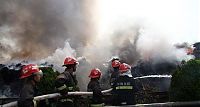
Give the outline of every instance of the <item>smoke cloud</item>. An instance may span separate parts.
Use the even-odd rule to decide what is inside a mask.
[[[144,20],[139,21],[133,17],[129,18],[123,18],[129,15],[136,16],[134,15],[140,14],[135,10],[131,13],[131,9],[132,5],[126,2],[129,11],[124,12],[127,14],[122,14],[118,16],[114,16],[117,13],[114,7],[115,13],[111,14],[111,10],[109,14],[113,15],[108,21],[100,21],[106,18],[100,15],[97,8],[97,0],[58,0],[60,1],[52,0],[0,0],[0,63],[4,63],[13,60],[32,60],[45,62],[46,61],[58,66],[62,65],[63,61],[66,56],[80,57],[83,56],[87,59],[85,62],[81,63],[77,73],[79,76],[83,75],[83,77],[78,78],[82,81],[86,81],[83,84],[87,82],[86,78],[88,79],[87,75],[92,68],[101,66],[113,56],[119,56],[121,61],[134,66],[138,60],[148,60],[155,59],[152,61],[159,62],[165,61],[172,62],[183,59],[188,56],[183,50],[179,50],[170,43],[171,38],[169,38],[163,33],[158,32],[157,29],[152,29],[147,23],[142,23]],[[119,13],[124,13],[122,10]],[[124,19],[122,21],[117,19]],[[105,22],[112,22],[108,24]]]
[[[172,44],[169,43],[169,38],[164,38],[166,37],[154,30],[153,31],[141,23],[136,25],[136,19],[132,19],[128,21],[123,21],[123,23],[115,23],[115,19],[110,27],[106,27],[106,31],[102,33],[98,31],[98,25],[96,16],[98,16],[98,11],[96,11],[96,7],[98,2],[94,1],[93,2],[85,1],[63,0],[59,1],[49,0],[19,0],[21,1],[13,0],[3,0],[0,4],[0,37],[1,35],[0,44],[1,51],[0,54],[1,62],[5,62],[9,60],[15,59],[32,60],[38,60],[47,58],[49,60],[50,56],[55,52],[55,50],[65,45],[65,41],[67,40],[72,50],[75,50],[76,55],[74,57],[84,56],[89,59],[87,60],[95,66],[98,65],[107,60],[112,56],[119,56],[123,62],[131,64],[135,64],[138,59],[147,59],[151,57],[156,57],[160,56],[168,59],[170,56],[173,60],[175,54],[171,51],[174,51]],[[64,55],[63,57],[59,60],[63,60]]]
[[[55,51],[59,47],[64,46],[64,42],[68,39],[71,46],[76,49],[79,46],[85,46],[93,33],[92,20],[89,9],[87,9],[89,4],[92,4],[92,2],[83,1],[79,0],[78,1],[70,0],[63,0],[59,1],[51,0],[19,0],[21,1],[15,0],[2,0],[0,3],[0,49],[1,47],[0,58],[4,61],[15,59],[19,59],[36,60],[47,57]]]

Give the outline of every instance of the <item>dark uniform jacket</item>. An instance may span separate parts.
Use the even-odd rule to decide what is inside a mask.
[[[93,92],[93,95],[91,101],[92,104],[99,104],[103,103],[102,98],[103,95],[102,94],[101,90],[100,85],[97,79],[91,79],[91,80],[88,85],[87,87],[87,91],[92,92]]]
[[[134,95],[135,91],[135,82],[133,78],[132,77],[124,76],[119,76],[114,82],[113,87],[114,101],[113,102],[118,105],[122,102],[126,102],[128,104],[135,104],[135,99]]]
[[[62,90],[65,90],[66,88],[67,92],[75,91],[76,89],[77,84],[77,80],[76,77],[67,71],[66,71],[64,72],[58,76],[56,80],[56,84],[55,84],[57,89],[62,92]]]
[[[117,68],[113,68],[113,71],[111,71],[110,84],[112,86],[114,81],[116,80],[117,77],[118,79],[119,75],[119,69]]]
[[[27,82],[26,81],[22,88],[20,92],[20,97],[18,101],[18,107],[34,107],[34,104],[33,99],[35,95],[36,97],[36,91],[37,93],[36,88],[36,87],[34,83],[30,81]]]
[[[67,96],[68,92],[74,91],[78,91],[77,86],[77,82],[76,77],[69,72],[70,71],[66,71],[64,72],[58,76],[55,83],[56,87],[56,88],[61,95],[62,95],[60,99],[59,100],[60,104],[59,102],[57,106],[60,107],[64,107],[62,106],[66,107],[64,106],[72,107],[76,104],[74,104],[74,100],[73,96]]]

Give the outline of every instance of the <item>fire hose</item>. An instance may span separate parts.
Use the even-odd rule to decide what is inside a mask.
[[[35,102],[36,101],[40,101],[41,100],[53,98],[60,97],[61,96],[60,93],[52,93],[54,94],[50,94],[38,96],[34,97]],[[68,95],[73,96],[84,95],[88,96],[93,95],[93,92],[68,92]],[[3,105],[2,107],[16,107],[17,105],[17,101],[13,101],[15,102],[8,103]],[[103,94],[107,93],[112,91],[112,88],[107,90],[102,91]]]

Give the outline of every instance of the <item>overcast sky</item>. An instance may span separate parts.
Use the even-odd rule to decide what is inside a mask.
[[[162,36],[166,36],[171,39],[169,40],[173,43],[180,42],[186,42],[193,43],[199,41],[200,41],[200,31],[199,33],[200,25],[200,1],[198,0],[99,0],[98,2],[99,16],[100,22],[99,20],[100,25],[99,25],[102,32],[105,32],[109,26],[116,26],[117,23],[126,22],[128,23],[135,22],[141,22],[145,27],[153,29],[158,32],[164,35],[160,35]]]

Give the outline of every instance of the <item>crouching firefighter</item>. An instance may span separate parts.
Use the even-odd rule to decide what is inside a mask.
[[[20,79],[22,79],[24,84],[23,83],[22,88],[20,92],[20,97],[18,101],[18,107],[37,107],[37,104],[35,100],[34,102],[34,98],[37,94],[37,91],[36,84],[41,81],[40,80],[43,75],[42,71],[40,70],[39,69],[37,65],[33,64],[30,64],[23,66]]]
[[[64,65],[62,66],[66,67],[65,71],[58,76],[55,83],[57,91],[62,95],[58,100],[57,105],[57,107],[75,107],[75,102],[74,102],[75,100],[73,96],[68,96],[68,92],[77,91],[78,91],[77,84],[77,80],[75,75],[74,74],[75,70],[76,72],[76,67],[78,63],[78,62],[75,58],[71,57],[67,57],[64,62]]]
[[[103,95],[102,94],[100,85],[99,80],[101,76],[101,71],[97,68],[93,69],[92,69],[89,76],[91,79],[87,87],[87,91],[92,92],[93,92],[93,95],[91,99],[90,100],[90,107],[103,107],[104,105],[102,98]]]
[[[113,105],[116,106],[123,104],[123,103],[127,105],[131,105],[135,104],[135,94],[134,96],[135,90],[135,83],[131,73],[131,68],[128,64],[122,63],[121,65],[120,63],[119,70],[120,73],[119,76],[114,82],[113,85],[112,89],[113,87]]]

